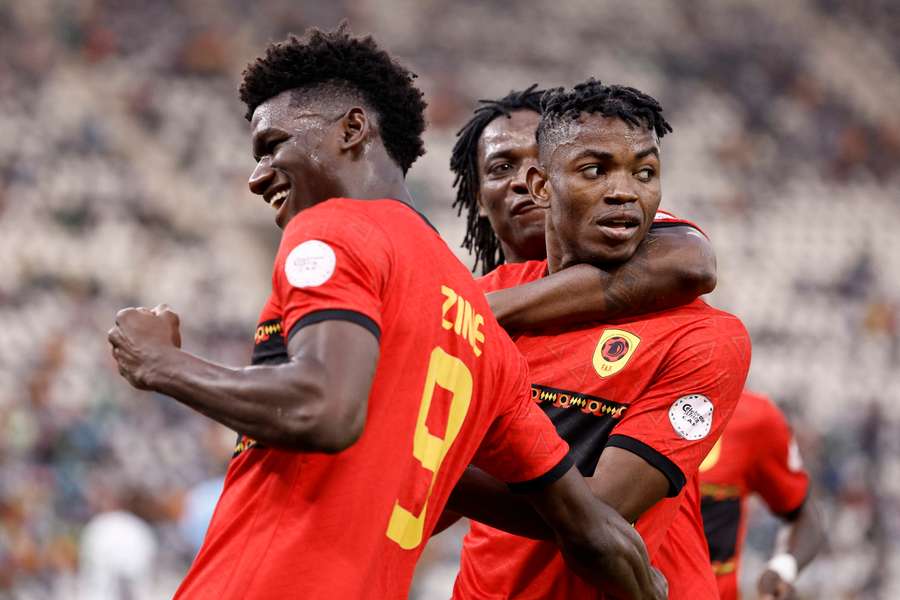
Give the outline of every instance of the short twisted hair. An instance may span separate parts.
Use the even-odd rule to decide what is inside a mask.
[[[632,126],[646,128],[654,132],[660,140],[667,132],[672,132],[672,128],[662,115],[663,109],[656,99],[632,87],[616,85],[604,85],[593,77],[569,90],[558,88],[547,90],[541,100],[541,112],[542,116],[537,129],[537,141],[542,153],[545,147],[558,144],[567,134],[567,128],[583,114],[599,113],[606,117],[618,118]]]

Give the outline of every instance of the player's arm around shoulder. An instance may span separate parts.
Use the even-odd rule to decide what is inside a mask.
[[[699,230],[687,224],[673,223],[666,227],[651,230],[631,259],[615,269],[604,270],[589,264],[580,264],[520,286],[490,293],[488,297],[492,309],[501,324],[510,332],[593,321],[604,321],[673,308],[690,302],[715,288],[717,276],[715,254],[709,241]]]

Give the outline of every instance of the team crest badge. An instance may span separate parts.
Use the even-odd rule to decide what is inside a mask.
[[[640,337],[623,330],[613,329],[608,329],[603,331],[593,356],[593,366],[600,377],[605,378],[613,375],[624,369],[640,342]]]

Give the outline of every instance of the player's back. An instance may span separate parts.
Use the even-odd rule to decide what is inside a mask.
[[[405,598],[415,563],[458,477],[473,459],[509,482],[541,476],[562,460],[567,448],[558,438],[536,446],[532,428],[527,447],[534,450],[534,461],[507,453],[506,444],[526,446],[525,436],[517,433],[522,414],[537,415],[552,435],[552,426],[528,400],[527,366],[492,316],[486,301],[469,273],[420,214],[395,200],[368,201],[335,199],[305,211],[287,227],[275,270],[296,268],[313,280],[321,279],[322,254],[297,262],[290,254],[310,242],[326,244],[336,264],[332,278],[345,276],[346,283],[332,281],[304,288],[301,302],[326,291],[330,285],[359,286],[372,290],[367,305],[348,292],[346,303],[332,299],[298,317],[282,305],[291,301],[273,277],[273,297],[262,320],[280,314],[288,339],[297,322],[342,310],[359,316],[350,318],[380,334],[380,356],[368,400],[365,428],[355,444],[338,454],[292,453],[245,442],[230,466],[225,488],[204,546],[181,591],[184,597],[249,598],[278,597]],[[350,276],[337,273],[343,263],[351,263]]]

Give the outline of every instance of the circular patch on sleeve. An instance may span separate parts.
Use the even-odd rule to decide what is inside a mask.
[[[320,286],[329,280],[334,272],[336,261],[335,253],[329,245],[319,240],[308,240],[298,245],[289,253],[285,262],[284,269],[287,279],[292,286],[300,288]]]
[[[674,429],[679,436],[687,440],[696,441],[705,438],[711,430],[713,415],[713,404],[706,396],[699,394],[692,394],[681,397],[674,402],[669,411],[669,419]]]

